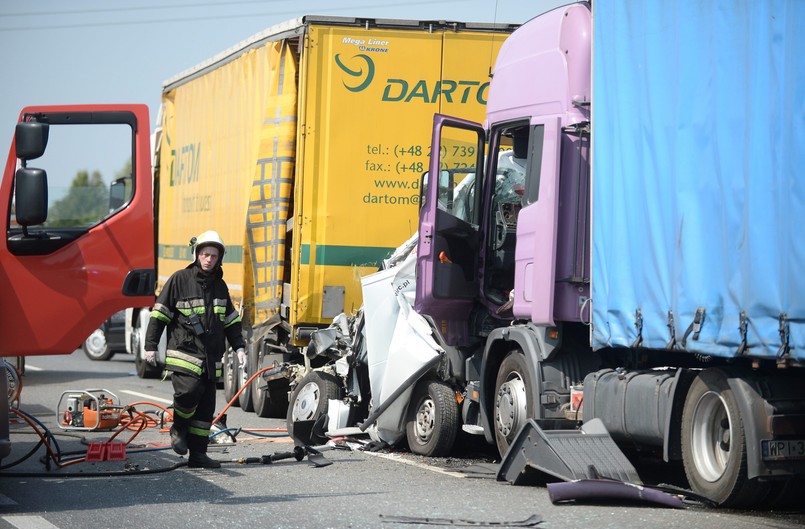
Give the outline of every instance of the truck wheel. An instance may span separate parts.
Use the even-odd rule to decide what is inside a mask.
[[[286,422],[288,433],[296,442],[305,445],[313,444],[309,431],[305,433],[294,431],[295,422],[306,421],[314,422],[326,414],[328,406],[328,399],[339,399],[341,393],[339,379],[333,375],[319,371],[312,371],[303,377],[296,386],[291,394],[287,411]]]
[[[111,350],[108,344],[105,333],[102,327],[97,329],[83,342],[82,347],[85,354],[90,360],[97,361],[107,361],[115,354]]]
[[[147,363],[144,358],[145,354],[144,339],[145,327],[138,325],[132,330],[131,337],[131,349],[135,358],[135,366],[138,377],[144,379],[154,379],[159,378],[162,373],[162,369],[157,366],[152,366]],[[148,318],[146,316],[145,321],[147,325]],[[143,318],[139,319],[141,325]]]
[[[236,364],[238,369],[237,373],[240,381],[239,385],[242,390],[239,396],[239,403],[242,410],[246,412],[253,412],[254,409],[252,393],[253,389],[256,384],[257,379],[250,384],[246,385],[246,381],[256,372],[257,358],[257,345],[251,343],[247,345],[247,361],[246,372],[239,364]]]
[[[288,405],[288,395],[289,383],[287,379],[269,380],[267,388],[253,388],[254,406],[255,413],[260,417],[269,418],[281,418],[287,415]]]
[[[701,372],[694,380],[687,395],[683,410],[681,434],[682,438],[682,455],[685,472],[692,490],[726,507],[750,508],[764,499],[766,491],[762,490],[758,481],[747,479],[747,450],[742,419],[736,399],[728,383],[726,374],[719,369],[709,369]]]
[[[227,403],[231,402],[237,392],[240,388],[240,381],[238,359],[237,355],[234,351],[228,350],[225,353],[222,361],[223,365],[223,372],[224,396]],[[239,398],[234,400],[233,406],[240,406]]]
[[[529,417],[534,417],[534,404],[529,396],[532,395],[533,382],[528,370],[524,354],[518,351],[512,351],[504,358],[497,375],[495,387],[494,416],[495,437],[498,450],[501,457],[505,456],[511,443]]]
[[[406,424],[406,435],[409,447],[413,453],[426,456],[438,457],[448,455],[452,449],[459,429],[459,415],[455,391],[441,381],[423,379],[418,382],[414,389],[408,408]]]
[[[280,379],[269,381],[267,387],[263,379],[259,378],[254,381],[252,388],[252,393],[254,409],[255,413],[260,417],[264,417],[281,418],[286,417],[288,408],[288,397],[289,381],[286,379]],[[259,371],[269,365],[263,366],[262,363],[263,355],[259,355],[255,372]]]

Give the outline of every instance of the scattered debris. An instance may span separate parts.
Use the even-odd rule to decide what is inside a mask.
[[[547,485],[550,499],[554,504],[572,501],[594,502],[599,503],[603,501],[609,502],[613,500],[631,502],[646,502],[680,509],[685,508],[681,498],[653,488],[635,484],[603,479],[586,479],[567,482],[551,483]]]

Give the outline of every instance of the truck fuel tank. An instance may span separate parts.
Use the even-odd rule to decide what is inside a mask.
[[[662,447],[669,431],[675,391],[682,370],[671,369],[644,371],[629,371],[622,369],[604,369],[589,374],[584,378],[583,401],[585,422],[597,418],[601,419],[612,438],[621,441],[631,441],[637,444]]]

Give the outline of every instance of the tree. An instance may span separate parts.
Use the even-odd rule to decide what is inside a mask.
[[[69,191],[65,197],[57,201],[49,208],[47,225],[53,227],[89,227],[108,214],[108,189],[100,173],[96,170],[91,175],[85,170],[77,173],[71,184]]]

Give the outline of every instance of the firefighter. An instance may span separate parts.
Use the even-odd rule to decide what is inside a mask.
[[[193,262],[187,267],[172,274],[163,287],[152,310],[145,338],[145,361],[155,366],[157,345],[163,330],[167,326],[166,370],[171,371],[174,394],[174,418],[170,433],[172,447],[177,454],[186,455],[189,449],[188,466],[192,468],[220,468],[220,463],[206,455],[216,400],[216,381],[221,376],[222,358],[226,348],[225,339],[237,353],[241,365],[246,365],[241,319],[231,300],[228,288],[223,279],[221,264],[225,254],[225,245],[216,231],[206,231],[190,241],[193,248]]]

